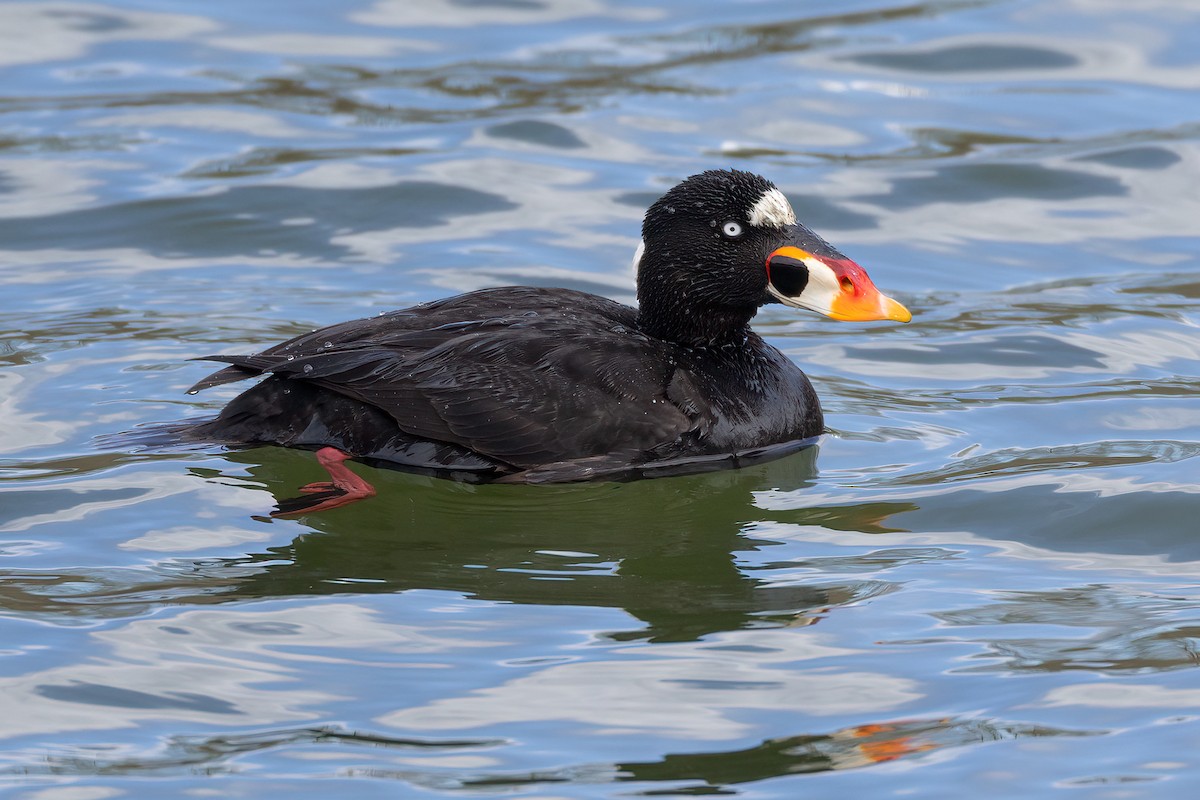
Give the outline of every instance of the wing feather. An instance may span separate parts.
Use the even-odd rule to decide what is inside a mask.
[[[681,439],[699,434],[711,421],[694,387],[684,385],[661,343],[630,330],[632,309],[576,292],[517,289],[468,294],[435,304],[323,328],[253,355],[208,357],[231,365],[197,383],[196,390],[261,373],[310,382],[385,411],[409,435],[463,446],[523,470],[556,461],[591,458],[617,452],[662,454]]]

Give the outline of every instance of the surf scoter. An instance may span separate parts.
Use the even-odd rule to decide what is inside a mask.
[[[763,304],[776,302],[843,320],[910,320],[909,311],[877,290],[863,269],[798,222],[784,194],[759,175],[733,170],[712,170],[688,178],[650,205],[636,257],[638,309],[569,289],[509,287],[482,290],[321,329],[251,355],[215,355],[201,358],[230,365],[196,383],[189,392],[265,374],[267,378],[232,400],[216,418],[176,429],[183,439],[243,445],[262,443],[315,450],[331,480],[305,485],[302,497],[281,502],[277,516],[330,509],[374,494],[374,490],[342,462],[357,459],[466,479],[533,483],[647,476],[738,465],[748,459],[772,457],[805,445],[824,430],[820,406],[809,380],[793,362],[751,330],[749,322]]]

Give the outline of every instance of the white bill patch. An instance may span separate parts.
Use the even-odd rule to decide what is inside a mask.
[[[768,282],[768,291],[783,304],[797,308],[807,309],[829,316],[832,310],[833,299],[840,293],[840,286],[837,276],[830,267],[816,259],[810,257],[803,260],[808,269],[808,281],[799,295],[795,296],[785,295]]]
[[[641,259],[642,259],[645,249],[645,242],[643,238],[639,243],[632,260],[632,267],[635,277],[639,272]]]
[[[768,226],[781,228],[797,224],[797,218],[789,202],[780,190],[772,187],[762,195],[752,208],[748,220],[753,226]]]

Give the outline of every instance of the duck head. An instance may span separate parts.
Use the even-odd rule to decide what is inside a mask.
[[[734,170],[711,170],[689,177],[650,206],[644,218],[642,243],[634,260],[638,279],[639,320],[644,330],[660,337],[690,345],[718,344],[740,336],[761,305],[774,302],[815,311],[834,319],[861,321],[878,320],[909,321],[912,315],[903,305],[879,292],[864,270],[798,221],[786,197],[772,183],[755,174]]]

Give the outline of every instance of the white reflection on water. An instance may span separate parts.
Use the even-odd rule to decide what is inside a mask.
[[[1121,682],[1117,683],[1082,683],[1059,687],[1048,692],[1041,702],[1050,706],[1085,706],[1104,708],[1146,709],[1150,708],[1189,709],[1200,707],[1200,689],[1175,689],[1153,684],[1132,684]]]
[[[1174,431],[1191,428],[1200,434],[1200,409],[1194,407],[1164,406],[1141,406],[1130,412],[1109,414],[1100,418],[1106,427],[1119,430],[1151,430]]]
[[[228,525],[214,527],[182,526],[159,530],[153,530],[141,536],[129,540],[118,545],[121,549],[160,552],[192,552],[201,551],[211,548],[222,547],[259,541],[268,541],[272,535],[265,530],[251,530]]]
[[[935,344],[893,339],[846,345],[832,342],[784,348],[802,364],[829,365],[861,375],[897,378],[918,378],[928,381],[1023,383],[1062,375],[1081,374],[1112,376],[1133,374],[1149,368],[1169,368],[1179,361],[1183,367],[1200,357],[1200,338],[1190,326],[1162,323],[1133,330],[1107,331],[1100,325],[1093,334],[1057,327],[1052,338],[1039,339],[1010,332],[960,336],[953,343],[944,336]],[[947,363],[944,354],[953,346],[964,348],[962,359]],[[1076,347],[1069,357],[1056,354]],[[968,361],[966,347],[977,358]],[[1028,363],[1012,363],[1016,358]],[[1040,343],[1044,352],[1035,349]]]
[[[1108,498],[1149,493],[1179,493],[1187,495],[1200,493],[1200,482],[1194,479],[1200,470],[1192,459],[1196,456],[1185,456],[1181,461],[1187,460],[1192,468],[1192,474],[1177,475],[1179,468],[1165,468],[1153,473],[1143,463],[1135,474],[1120,473],[1115,466],[1088,470],[1037,471],[1024,474],[995,475],[982,468],[969,478],[969,486],[945,480],[913,481],[914,488],[906,488],[902,482],[886,477],[861,488],[870,488],[872,502],[892,502],[913,501],[913,506],[921,506],[921,500],[967,491],[991,494],[1012,492],[1035,487],[1044,487],[1062,495],[1080,494],[1095,498]],[[781,502],[786,506],[801,508],[837,501],[842,493],[837,487],[827,493],[816,490],[801,498],[801,492],[755,492],[756,501],[761,498],[765,508],[774,508]],[[1160,460],[1168,464],[1174,463],[1168,457]],[[1182,479],[1169,480],[1163,473]],[[1062,450],[1069,453],[1069,446]]]
[[[596,176],[589,171],[494,157],[472,159],[449,159],[423,166],[407,177],[430,180],[441,184],[486,190],[501,186],[504,200],[517,206],[508,210],[471,214],[468,232],[472,245],[492,235],[526,230],[547,244],[581,250],[616,246],[623,255],[616,263],[624,264],[635,250],[643,211],[614,201],[630,189],[581,189]],[[459,219],[449,219],[438,225],[417,227],[407,226],[351,233],[331,238],[332,243],[351,249],[362,259],[385,262],[395,259],[397,250],[406,245],[448,242],[461,251],[465,230]],[[624,274],[632,287],[633,277],[631,268]],[[605,226],[615,226],[620,233],[606,232]],[[300,177],[288,182],[301,182],[308,179]]]
[[[587,152],[590,157],[603,159],[608,162],[637,164],[652,156],[650,152],[638,142],[592,129],[569,117],[554,120],[554,125],[568,132],[577,142],[572,148]],[[544,153],[546,146],[533,135],[529,139],[504,135],[504,130],[485,129],[474,133],[466,143],[466,147],[509,151],[524,154]],[[478,188],[503,187],[507,196],[512,187],[507,184],[479,183]],[[516,167],[515,163],[508,163],[509,178],[519,173],[512,172]],[[531,165],[523,163],[520,175]],[[472,186],[476,184],[467,183],[463,185]],[[504,162],[498,162],[502,167]]]
[[[115,170],[131,170],[134,166],[110,160],[72,158],[24,158],[6,160],[0,168],[0,175],[13,184],[13,191],[0,194],[0,217],[33,217],[65,212],[88,207],[96,203],[99,198],[93,191],[106,185],[108,179],[102,173]]]
[[[1055,63],[1050,67],[1036,62],[1024,67],[1017,57],[994,69],[943,69],[925,68],[908,72],[902,63],[881,65],[857,63],[836,50],[830,55],[819,50],[801,57],[806,64],[836,59],[836,71],[880,72],[894,79],[898,75],[911,75],[915,82],[981,83],[1004,76],[1003,92],[1019,91],[1021,86],[1058,85],[1074,82],[1093,82],[1109,85],[1129,82],[1162,88],[1189,89],[1200,86],[1200,73],[1191,65],[1170,67],[1154,64],[1149,56],[1165,42],[1160,31],[1129,26],[1122,29],[1120,38],[1086,38],[1082,35],[1070,36],[991,32],[943,37],[896,49],[870,50],[871,54],[882,53],[909,56],[934,55],[941,51],[1002,49],[1023,50],[1069,57],[1075,63]]]
[[[99,45],[140,40],[168,41],[185,39],[219,29],[218,23],[203,17],[187,15],[132,11],[96,4],[47,2],[43,3],[0,3],[0,66],[80,58]]]
[[[239,726],[273,724],[317,719],[329,703],[345,698],[343,693],[319,690],[303,677],[303,664],[364,664],[364,650],[378,654],[387,661],[371,666],[401,669],[438,667],[428,662],[413,664],[397,661],[388,654],[426,654],[493,646],[469,620],[447,617],[436,627],[390,623],[373,610],[343,601],[296,604],[275,611],[243,607],[187,611],[174,616],[138,620],[116,628],[89,633],[87,650],[53,668],[0,679],[0,738],[72,731],[128,728],[150,720]]]
[[[80,522],[101,513],[134,508],[151,501],[174,497],[195,500],[197,508],[206,508],[224,513],[231,511],[253,512],[262,510],[263,492],[249,488],[203,480],[179,470],[173,461],[164,465],[128,465],[110,470],[98,477],[81,477],[70,480],[70,500],[46,512],[26,515],[0,526],[0,532],[9,533],[31,531],[42,526],[59,531],[69,529],[71,524]],[[28,502],[39,493],[46,493],[48,497],[64,494],[64,485],[56,479],[44,482],[36,482],[9,490],[15,503],[17,494],[28,495],[22,502]]]
[[[14,370],[0,371],[0,419],[4,419],[4,425],[0,427],[0,452],[6,456],[20,451],[65,441],[80,424],[60,419],[46,419],[42,409],[28,411],[22,408],[23,396],[29,394],[41,383],[49,379],[49,375],[28,374]]]
[[[269,181],[269,185],[298,187],[302,188],[330,190],[345,189],[359,189],[388,186],[402,179],[405,174],[400,169],[373,164],[356,163],[351,161],[319,163],[290,175]],[[414,146],[418,144],[411,140],[406,140],[407,145]]]
[[[1045,571],[1096,572],[1104,578],[1125,577],[1194,579],[1196,572],[1196,561],[1175,561],[1167,554],[1116,553],[1093,551],[1062,551],[1014,540],[1007,540],[994,535],[986,536],[967,530],[891,531],[886,534],[889,546],[960,548],[973,547],[995,558],[1008,558],[1028,562]],[[762,522],[752,528],[754,535],[773,540],[841,546],[879,546],[879,534],[829,529],[814,525],[796,525]]]
[[[785,629],[743,631],[712,637],[704,643],[655,644],[653,658],[618,658],[554,665],[505,683],[383,715],[380,723],[407,729],[465,729],[507,723],[564,720],[588,725],[601,734],[650,734],[702,740],[722,740],[747,735],[755,726],[744,721],[738,711],[751,709],[813,715],[890,711],[923,696],[915,681],[883,673],[795,668],[796,661],[851,655],[854,651],[822,644],[818,635],[807,630]],[[722,641],[752,650],[752,658],[741,652],[720,652]]]
[[[106,787],[73,785],[53,787],[29,792],[20,796],[20,800],[106,800],[127,794],[124,790]],[[205,796],[201,793],[195,793],[199,796]]]
[[[261,137],[315,139],[329,134],[305,129],[291,125],[275,115],[262,111],[250,111],[239,109],[205,108],[169,108],[160,110],[127,112],[92,119],[82,122],[82,126],[97,127],[147,128],[174,127],[202,130],[243,133]]]
[[[838,233],[839,241],[894,246],[896,242],[909,242],[917,246],[966,247],[975,242],[1021,242],[1027,244],[1080,244],[1096,249],[1097,260],[1111,255],[1098,244],[1115,240],[1143,240],[1150,237],[1190,235],[1200,214],[1200,194],[1193,191],[1194,177],[1200,169],[1200,147],[1187,141],[1174,141],[1169,148],[1181,161],[1166,170],[1119,170],[1101,165],[1042,157],[1035,159],[1040,166],[1064,170],[1063,181],[1070,183],[1069,172],[1117,179],[1124,190],[1121,195],[1084,194],[1078,198],[1013,196],[969,201],[928,202],[910,207],[889,209],[881,215],[872,198],[890,196],[896,191],[893,181],[923,176],[936,181],[934,170],[919,168],[908,174],[846,169],[836,171],[821,184],[820,192],[851,210],[871,213],[877,225]],[[1003,281],[1011,286],[1015,279],[1045,272],[1046,264],[1025,263],[1026,272],[1014,272]]]
[[[220,36],[208,40],[208,44],[231,50],[253,53],[267,53],[284,56],[375,58],[391,56],[403,52],[427,52],[442,49],[440,44],[423,40],[364,36],[331,35],[291,32],[233,36]]]
[[[158,270],[215,269],[221,267],[235,267],[245,271],[251,268],[266,272],[325,268],[327,264],[316,258],[283,253],[239,255],[235,257],[203,256],[194,257],[160,256],[135,248],[100,248],[88,250],[48,248],[18,251],[3,251],[3,258],[7,265],[37,269],[14,269],[8,274],[0,276],[0,284],[50,284],[67,281],[77,277],[81,266],[85,266],[93,277],[133,276],[139,273]]]
[[[426,26],[479,27],[489,25],[513,25],[546,23],[585,17],[602,17],[647,20],[660,18],[664,13],[650,8],[612,8],[599,0],[540,0],[530,3],[471,3],[467,12],[462,4],[449,0],[423,0],[419,3],[408,0],[378,0],[367,9],[351,13],[348,19],[359,24],[392,27]]]

